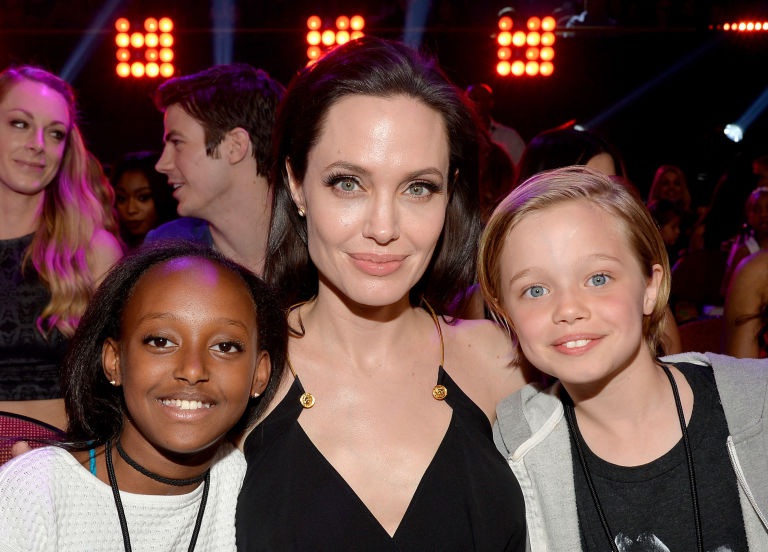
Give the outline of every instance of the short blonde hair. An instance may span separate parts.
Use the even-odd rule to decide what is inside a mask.
[[[569,201],[585,200],[599,207],[618,220],[635,255],[647,278],[651,278],[653,265],[659,264],[664,272],[653,312],[645,316],[643,322],[643,336],[654,353],[663,332],[663,324],[671,283],[670,265],[663,240],[652,217],[640,200],[624,185],[597,171],[581,166],[573,166],[540,173],[530,178],[508,195],[495,209],[482,234],[479,249],[478,276],[481,289],[486,302],[495,318],[509,328],[514,328],[503,307],[500,273],[500,259],[509,232],[529,214]]]

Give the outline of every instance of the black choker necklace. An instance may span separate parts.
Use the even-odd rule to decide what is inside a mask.
[[[613,552],[619,552],[597,494],[581,442],[581,436],[576,422],[573,404],[564,388],[562,390],[567,399],[563,401],[563,405],[570,436],[575,444],[580,463],[597,513],[606,536]],[[670,381],[678,415],[686,456],[695,526],[697,545],[698,552],[703,552],[703,539],[694,468],[693,457],[681,402],[677,385],[671,372],[665,364],[659,364]]]
[[[124,545],[125,552],[131,552],[130,538],[119,489],[116,478],[112,459],[111,444],[108,440],[105,445],[105,459],[108,476],[118,514]],[[205,471],[201,478],[197,478],[195,482],[204,479],[204,484],[201,501],[191,539],[188,552],[193,552],[198,538],[207,501],[210,483],[210,469]],[[162,482],[169,481],[190,481],[188,480],[179,480],[166,478],[152,474],[136,463],[125,454],[120,445],[118,440],[116,443],[118,451],[123,459],[140,472],[152,478]],[[173,485],[178,485],[178,483],[169,483]]]
[[[207,470],[201,474],[192,478],[186,479],[173,479],[162,476],[150,471],[139,464],[126,453],[122,447],[119,438],[116,442],[116,449],[123,460],[134,469],[147,477],[162,483],[173,486],[186,486],[199,483],[207,477],[209,470]]]

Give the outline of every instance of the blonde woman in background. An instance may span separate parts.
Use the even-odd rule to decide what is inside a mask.
[[[122,254],[117,239],[104,229],[104,211],[87,180],[87,153],[75,121],[76,111],[73,91],[67,83],[47,71],[29,65],[5,69],[0,75],[0,410],[25,415],[63,429],[66,422],[59,384],[59,366],[67,340],[73,333],[99,278]]]

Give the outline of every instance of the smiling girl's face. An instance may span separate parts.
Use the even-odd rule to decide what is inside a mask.
[[[104,346],[103,360],[106,376],[122,386],[127,414],[120,438],[126,450],[137,458],[150,458],[154,454],[192,454],[208,450],[219,442],[243,415],[251,394],[263,391],[270,372],[269,357],[258,349],[256,313],[254,303],[245,284],[238,276],[216,264],[200,258],[178,258],[156,266],[142,276],[134,288],[123,313],[119,340],[107,340]]]
[[[544,372],[560,379],[565,386],[602,384],[637,362],[646,362],[652,358],[643,335],[643,318],[654,310],[662,272],[660,265],[654,265],[651,277],[647,278],[630,244],[622,222],[600,207],[585,200],[568,200],[525,215],[508,233],[500,257],[501,289],[502,303],[525,355],[532,364]]]

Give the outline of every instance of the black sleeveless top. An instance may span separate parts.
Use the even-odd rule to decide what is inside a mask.
[[[473,403],[440,366],[438,382],[448,389],[446,400],[453,411],[447,432],[422,478],[394,536],[390,536],[345,481],[308,438],[297,420],[303,409],[299,401],[303,388],[297,376],[286,396],[272,413],[252,431],[246,440],[244,449],[248,467],[238,502],[236,521],[238,551],[288,551],[299,550],[326,551],[360,550],[365,551],[524,551],[526,536],[524,501],[520,488],[510,468],[493,444],[491,426],[483,411]]]
[[[21,265],[24,254],[34,237],[30,235],[9,240],[0,240],[0,400],[6,401],[48,399],[60,398],[60,366],[67,344],[66,338],[55,328],[46,339],[37,328],[35,323],[50,299],[50,292],[40,280],[37,273],[30,263],[22,274]]]

